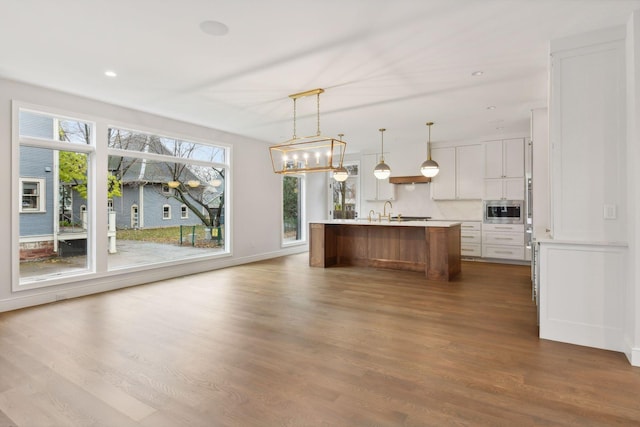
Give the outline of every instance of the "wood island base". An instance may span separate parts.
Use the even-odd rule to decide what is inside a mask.
[[[372,224],[364,222],[351,224],[326,222],[309,223],[310,248],[309,253],[309,265],[313,267],[351,266],[360,266],[415,271],[424,271],[428,280],[449,281],[461,272],[460,237],[460,223],[445,226],[417,225],[409,223],[405,226],[397,224],[387,225],[378,223]]]

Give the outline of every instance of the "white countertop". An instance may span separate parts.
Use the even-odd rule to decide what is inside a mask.
[[[434,221],[393,221],[389,222],[385,220],[379,222],[376,220],[369,222],[368,219],[347,219],[345,220],[336,219],[332,220],[328,220],[310,221],[310,223],[322,224],[345,225],[376,226],[394,226],[417,227],[450,227],[462,224],[458,221],[444,221],[440,220]]]

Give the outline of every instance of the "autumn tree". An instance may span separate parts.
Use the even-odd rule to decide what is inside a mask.
[[[219,226],[221,221],[220,213],[224,211],[225,199],[224,190],[219,192],[218,187],[224,188],[225,169],[202,165],[208,162],[215,163],[224,153],[224,149],[185,141],[123,130],[115,130],[110,134],[109,143],[110,148],[156,154],[183,160],[181,161],[165,161],[141,159],[125,157],[111,157],[110,168],[120,180],[133,183],[137,179],[141,185],[158,184],[153,186],[158,193],[177,200],[188,208],[206,227],[213,228]],[[172,191],[168,193],[162,192],[162,187],[172,182]],[[193,159],[193,164],[187,161]],[[212,185],[215,180],[217,185]],[[135,172],[139,175],[134,177]]]

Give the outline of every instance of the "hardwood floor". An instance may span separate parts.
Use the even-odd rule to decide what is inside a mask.
[[[307,253],[6,313],[0,313],[0,426],[319,426],[409,426],[640,425],[640,369],[631,367],[622,354],[537,339],[536,310],[530,295],[529,268],[520,266],[464,262],[461,274],[451,282],[426,281],[424,273],[360,268],[309,268]]]

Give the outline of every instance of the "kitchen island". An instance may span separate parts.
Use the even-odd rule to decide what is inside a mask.
[[[424,271],[428,280],[450,281],[461,271],[460,238],[460,222],[399,221],[395,222],[370,222],[366,220],[328,220],[309,222],[309,265],[313,267],[348,266],[350,265],[416,271]]]

